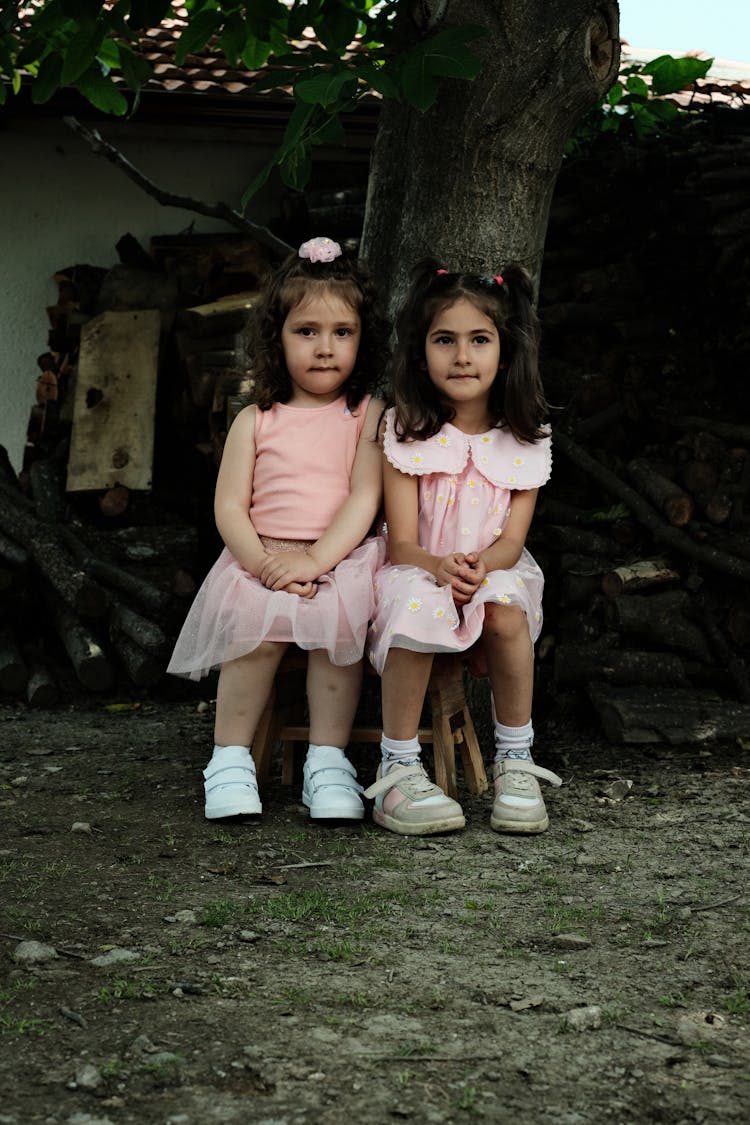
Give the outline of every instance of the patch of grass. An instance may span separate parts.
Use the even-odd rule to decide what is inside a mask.
[[[231,832],[225,828],[221,827],[216,827],[211,834],[211,842],[223,846],[236,848],[245,845],[246,839],[242,836]]]
[[[344,940],[343,941],[327,943],[320,942],[316,943],[311,947],[311,951],[319,956],[335,962],[351,962],[361,955],[361,947],[352,941]]]
[[[205,903],[201,908],[198,914],[198,921],[200,925],[220,927],[237,920],[248,913],[251,908],[249,902],[226,898],[219,898]]]
[[[32,1035],[42,1035],[52,1026],[49,1020],[33,1017],[15,1017],[0,1013],[0,1034],[6,1034],[15,1036]]]
[[[349,1007],[361,1009],[369,1007],[370,1002],[366,992],[360,991],[358,992],[350,992],[341,994],[336,997],[336,1003],[343,1007]]]
[[[470,1079],[466,1078],[461,1085],[459,1098],[456,1103],[456,1109],[473,1115],[481,1112],[478,1103],[478,1089]]]
[[[158,987],[152,980],[146,979],[130,980],[123,977],[115,977],[109,984],[102,987],[96,995],[96,999],[103,1004],[115,1003],[122,1000],[150,999],[157,994]]]
[[[407,1058],[433,1054],[437,1050],[434,1041],[428,1040],[422,1040],[417,1043],[409,1044],[403,1044],[395,1050],[394,1054],[401,1057]]]
[[[262,902],[255,900],[246,909],[267,919],[278,921],[305,923],[320,923],[345,927],[356,924],[369,914],[377,912],[383,914],[395,906],[406,903],[413,904],[414,897],[402,892],[369,893],[355,894],[350,897],[324,890],[291,890],[285,894],[269,898]]]
[[[661,1006],[669,1008],[687,1007],[687,1001],[683,994],[665,994],[659,998],[658,1002]]]
[[[146,880],[147,888],[154,893],[159,901],[168,902],[172,899],[177,889],[175,883],[170,879],[154,874],[150,874]]]
[[[724,998],[723,1005],[724,1009],[731,1015],[744,1017],[750,1013],[750,1000],[746,986],[739,984],[733,993]]]
[[[118,1058],[111,1058],[100,1064],[98,1068],[102,1077],[114,1079],[121,1077],[125,1073],[126,1069],[122,1060]]]

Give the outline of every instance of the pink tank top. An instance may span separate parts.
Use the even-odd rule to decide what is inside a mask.
[[[307,409],[276,403],[267,411],[256,410],[255,440],[256,450],[250,517],[256,532],[269,537],[282,539],[317,540],[350,494],[351,473],[370,398],[364,397],[354,413],[348,409],[344,396],[324,407]]]

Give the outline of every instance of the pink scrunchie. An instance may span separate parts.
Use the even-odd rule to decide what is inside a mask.
[[[299,248],[298,257],[308,259],[312,262],[330,262],[339,257],[342,253],[341,245],[327,237],[317,237],[304,242]]]

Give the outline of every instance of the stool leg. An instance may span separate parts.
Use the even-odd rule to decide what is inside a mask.
[[[269,773],[271,760],[274,748],[279,739],[282,723],[282,716],[277,705],[277,694],[274,686],[270,692],[264,711],[258,724],[253,742],[252,754],[256,768],[256,774],[259,787],[264,786]]]

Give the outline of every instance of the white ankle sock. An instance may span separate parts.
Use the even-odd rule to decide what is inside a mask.
[[[248,755],[250,754],[250,750],[249,746],[234,744],[228,745],[215,744],[213,750],[212,760],[216,761],[220,760],[223,751],[230,750],[235,750],[239,749],[247,751]]]
[[[338,749],[341,753],[345,755],[345,749],[341,747],[335,747],[330,744],[317,744],[309,743],[306,757],[308,761],[312,757],[319,751],[334,749]]]
[[[413,765],[419,763],[421,754],[421,748],[417,737],[405,740],[398,740],[390,739],[383,735],[381,739],[381,753],[384,773],[394,764]]]
[[[506,726],[496,721],[494,725],[495,753],[495,761],[499,761],[505,758],[533,761],[531,753],[534,738],[532,721],[520,726],[514,727]]]

